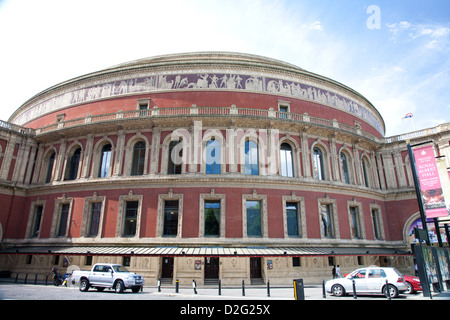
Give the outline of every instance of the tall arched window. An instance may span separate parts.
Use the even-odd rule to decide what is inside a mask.
[[[220,174],[221,172],[221,145],[219,141],[212,139],[206,143],[206,174]]]
[[[369,187],[369,182],[368,169],[367,164],[365,159],[363,157],[362,162],[362,166],[364,181],[365,186],[368,187]]]
[[[342,152],[340,153],[340,157],[342,172],[342,176],[343,180],[345,183],[350,184],[350,180],[348,164],[347,157],[344,152]]]
[[[46,183],[47,183],[51,182],[52,178],[53,171],[55,158],[55,152],[52,152],[52,153],[49,158],[48,162],[47,171],[45,182]]]
[[[293,162],[292,150],[291,146],[287,143],[283,143],[280,148],[280,158],[281,176],[286,177],[293,177],[294,175]]]
[[[107,144],[102,147],[102,148],[100,156],[100,164],[99,168],[98,177],[107,177],[109,174],[111,162],[111,157],[112,149],[111,144]]]
[[[245,174],[250,175],[259,175],[259,171],[258,152],[258,148],[257,144],[253,141],[247,140],[245,143]]]
[[[181,174],[182,172],[182,158],[183,156],[182,141],[180,141],[174,140],[169,143],[168,154],[168,174]]]
[[[133,148],[133,154],[131,171],[131,175],[134,176],[139,175],[143,175],[144,173],[145,156],[146,146],[144,142],[140,141],[136,143],[135,144]]]
[[[313,149],[313,165],[314,163],[313,172],[314,178],[320,180],[325,180],[324,168],[323,163],[324,165],[323,158],[323,154],[320,148],[316,147],[314,148]]]
[[[73,153],[68,162],[67,165],[65,177],[65,180],[74,180],[77,178],[79,165],[80,160],[81,156],[81,148],[77,148]]]

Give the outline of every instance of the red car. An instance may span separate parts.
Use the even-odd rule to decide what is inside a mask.
[[[415,276],[404,275],[404,278],[406,283],[408,287],[408,290],[404,293],[412,294],[417,292],[418,291],[422,291],[422,289],[419,278]]]

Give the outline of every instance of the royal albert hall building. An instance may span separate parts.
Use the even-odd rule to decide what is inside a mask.
[[[385,137],[385,126],[382,116],[372,104],[358,92],[338,82],[284,62],[260,56],[223,52],[201,52],[159,56],[130,62],[68,80],[36,94],[16,110],[7,122],[0,122],[0,271],[45,275],[56,265],[62,274],[67,270],[88,269],[97,262],[120,263],[145,276],[147,284],[155,285],[160,278],[167,282],[209,284],[221,279],[222,284],[259,283],[290,284],[294,278],[303,278],[308,284],[331,278],[332,265],[340,265],[342,275],[362,265],[392,266],[407,274],[414,274],[414,259],[411,249],[411,229],[420,219],[405,137]],[[433,140],[436,155],[450,155],[450,127],[445,124],[409,135],[412,143]]]

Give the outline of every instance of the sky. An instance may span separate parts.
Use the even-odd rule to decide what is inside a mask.
[[[202,51],[223,51],[255,54],[284,61],[337,81],[359,92],[375,106],[385,120],[387,137],[435,126],[450,121],[450,0],[206,0],[88,0],[0,0],[0,120],[7,121],[14,111],[36,94],[63,81],[129,61],[158,55]],[[408,113],[413,113],[413,118],[402,119]]]

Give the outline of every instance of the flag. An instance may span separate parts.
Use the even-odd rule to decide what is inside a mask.
[[[402,118],[404,119],[408,118],[412,118],[413,116],[413,114],[412,113],[408,113]]]

